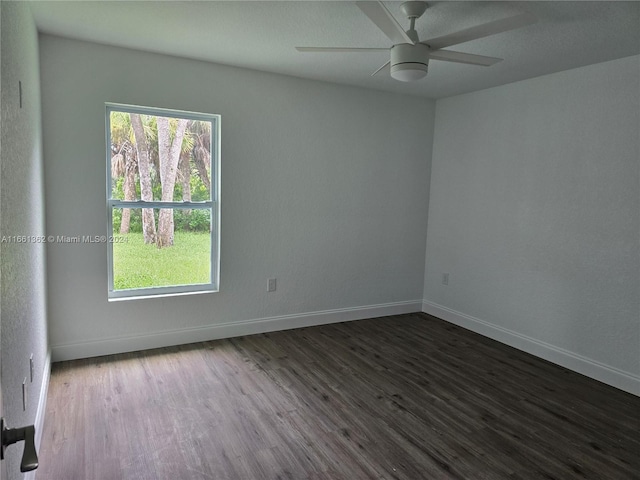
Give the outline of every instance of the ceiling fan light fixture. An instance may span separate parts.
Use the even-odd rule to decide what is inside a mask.
[[[429,58],[429,46],[422,44],[411,45],[409,44],[400,44],[392,46],[391,51],[390,71],[392,78],[405,82],[412,82],[424,78],[427,74]]]
[[[391,68],[391,77],[397,80],[405,82],[410,82],[422,79],[427,75],[428,65],[421,63],[403,63],[401,64],[393,65]]]

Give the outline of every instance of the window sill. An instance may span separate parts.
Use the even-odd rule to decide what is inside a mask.
[[[220,290],[215,290],[210,290],[193,291],[185,292],[164,293],[158,294],[146,294],[128,296],[120,297],[109,297],[107,302],[115,302],[146,299],[161,298],[181,296],[191,295],[206,294],[216,293]]]

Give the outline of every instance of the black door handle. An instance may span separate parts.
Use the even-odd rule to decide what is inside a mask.
[[[20,470],[23,472],[34,470],[38,467],[38,459],[35,444],[35,427],[31,425],[20,428],[8,428],[3,417],[0,422],[2,444],[0,457],[4,460],[4,452],[6,447],[19,441],[25,441]]]

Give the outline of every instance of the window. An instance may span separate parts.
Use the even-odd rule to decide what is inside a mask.
[[[115,104],[106,104],[107,190],[108,295],[110,300],[146,296],[218,291],[219,273],[219,207],[220,115],[207,114]]]

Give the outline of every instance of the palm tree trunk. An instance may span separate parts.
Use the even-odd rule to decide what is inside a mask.
[[[131,122],[136,142],[136,146],[139,166],[139,173],[141,193],[141,201],[153,201],[153,197],[150,172],[149,151],[145,134],[141,119],[139,114],[131,113]],[[156,243],[156,230],[153,209],[142,209],[143,236],[145,244],[151,244]]]
[[[181,154],[180,163],[179,165],[180,169],[182,184],[182,200],[185,202],[191,202],[192,198],[191,191],[191,175],[190,154],[186,153],[187,154]],[[184,211],[185,215],[189,215],[191,213],[191,209],[185,209]]]
[[[210,193],[210,180],[209,175],[210,157],[209,150],[202,144],[202,140],[198,136],[197,140],[198,144],[194,150],[194,161],[199,175],[203,183]]]
[[[136,194],[135,181],[136,159],[127,153],[125,153],[126,162],[125,165],[125,178],[123,187],[124,191],[124,201],[131,201],[135,200]],[[121,236],[129,233],[130,227],[130,222],[131,210],[125,207],[122,212],[120,231]]]
[[[179,118],[173,140],[173,142],[170,137],[170,130],[169,119],[165,117],[157,117],[158,137],[158,151],[160,163],[160,176],[162,187],[162,201],[171,202],[173,199],[175,184],[177,176],[178,165],[184,134],[189,120]],[[161,209],[158,222],[158,232],[156,244],[160,248],[173,245],[174,237],[173,209]]]

